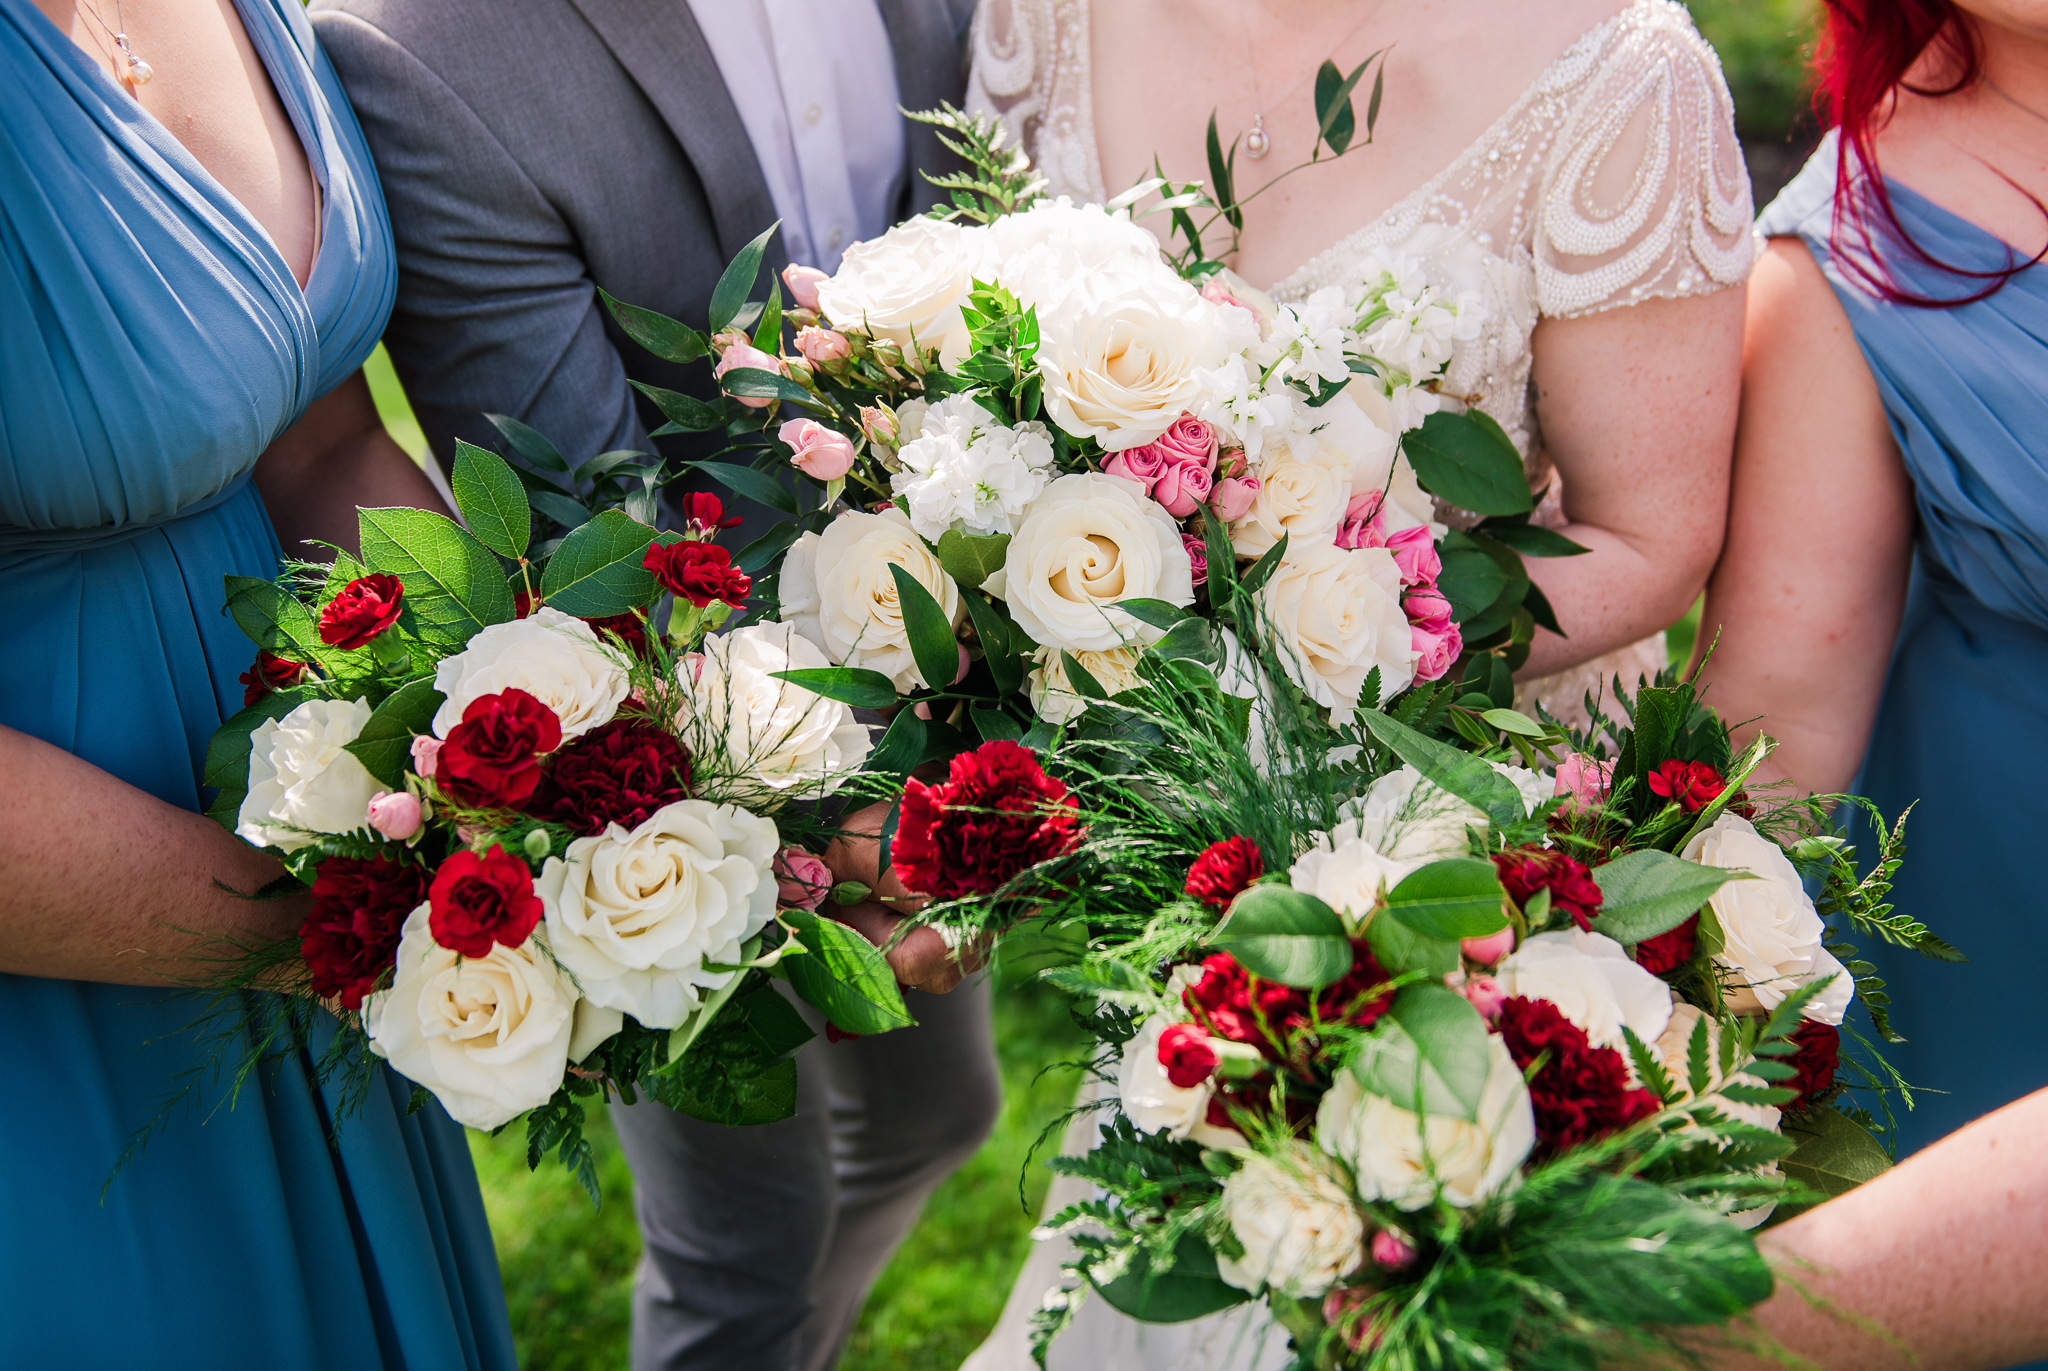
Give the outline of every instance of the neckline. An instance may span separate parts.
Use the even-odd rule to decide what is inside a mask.
[[[1963,234],[1978,239],[1983,244],[2009,255],[2009,262],[2026,264],[2008,280],[2015,282],[2023,278],[2034,279],[2041,267],[2048,264],[2048,256],[2035,261],[2033,254],[2025,253],[2000,235],[1888,174],[1883,176],[1889,192],[1896,202],[1902,198],[1923,217],[1945,221],[1950,233],[1960,229]]]

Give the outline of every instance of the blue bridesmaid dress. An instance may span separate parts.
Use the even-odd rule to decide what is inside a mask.
[[[1931,1088],[1901,1120],[1902,1155],[2048,1083],[2048,1018],[2043,1011],[2042,968],[2048,940],[2042,885],[2043,781],[2048,775],[2048,266],[2028,267],[1983,301],[1948,309],[1904,306],[1878,298],[1841,267],[1829,244],[1835,189],[1835,138],[1831,134],[1801,173],[1758,220],[1763,234],[1801,236],[1835,289],[1883,398],[1893,434],[1915,486],[1917,512],[1913,582],[1858,790],[1893,819],[1913,801],[1905,864],[1892,896],[1896,908],[1922,919],[1972,959],[1965,965],[1941,964],[1889,946],[1865,948],[1891,987],[1894,1025],[1909,1041],[1886,1052],[1911,1083]],[[1903,226],[1938,260],[1980,272],[2008,266],[2008,247],[1992,234],[1893,181],[1889,191]],[[1888,259],[1893,278],[1912,293],[1941,299],[1970,294],[1981,285],[1902,258]],[[1855,835],[1868,854],[1871,836],[1865,827]]]
[[[376,342],[395,293],[395,253],[373,166],[345,97],[296,0],[238,0],[245,27],[306,149],[323,197],[318,259],[303,292],[264,231],[177,141],[26,0],[0,0],[0,644],[0,723],[56,744],[172,804],[200,808],[199,764],[212,730],[237,709],[252,648],[222,611],[224,575],[273,576],[281,552],[249,474],[259,454],[319,396],[352,374]],[[337,1091],[314,1086],[304,1059],[285,1060],[228,1102],[209,1088],[101,1191],[128,1138],[206,1055],[186,1033],[204,1003],[190,994],[0,974],[0,1368],[513,1368],[514,1358],[499,1275],[464,1134],[435,1104],[407,1117],[408,1085],[381,1071],[365,1108],[328,1136]]]

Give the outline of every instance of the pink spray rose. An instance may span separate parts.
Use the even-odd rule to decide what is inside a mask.
[[[1211,496],[1213,479],[1207,466],[1191,461],[1181,461],[1168,466],[1152,489],[1152,497],[1176,519],[1189,517]]]
[[[1488,1023],[1497,1018],[1507,997],[1506,993],[1494,977],[1487,975],[1466,976],[1463,972],[1454,972],[1445,978],[1448,986],[1469,1001]]]
[[[828,274],[816,268],[792,263],[782,272],[782,280],[792,299],[799,308],[816,311],[819,307],[818,287],[830,278]]]
[[[1218,454],[1219,438],[1213,426],[1185,412],[1171,427],[1150,445],[1170,461],[1199,464],[1205,471],[1213,471]]]
[[[1383,1267],[1396,1270],[1403,1269],[1413,1264],[1418,1254],[1412,1244],[1402,1235],[1391,1229],[1382,1229],[1375,1233],[1371,1241],[1370,1250],[1373,1261]]]
[[[1196,534],[1182,531],[1182,542],[1191,562],[1194,586],[1205,585],[1208,574],[1207,561],[1207,547],[1205,538]]]
[[[1432,589],[1442,570],[1441,560],[1427,525],[1419,525],[1385,536],[1384,545],[1393,553],[1404,584],[1410,586],[1428,585]]]
[[[1447,673],[1462,651],[1462,632],[1455,623],[1449,623],[1441,632],[1411,624],[1411,646],[1419,654],[1415,666],[1415,680],[1424,683],[1439,680]]]
[[[1139,483],[1149,495],[1167,466],[1153,444],[1116,452],[1104,462],[1104,473]]]
[[[1580,754],[1573,754],[1565,759],[1557,769],[1554,795],[1571,797],[1574,802],[1562,807],[1568,811],[1581,805],[1594,809],[1605,803],[1611,784],[1615,762],[1598,760]]]
[[[772,870],[777,882],[778,898],[783,906],[815,910],[824,900],[834,886],[833,873],[822,859],[797,846],[782,848],[773,859]]]
[[[807,326],[799,329],[795,337],[795,345],[800,354],[811,363],[820,366],[850,357],[851,342],[844,334],[815,326]]]
[[[432,779],[436,772],[438,753],[442,745],[441,740],[429,735],[418,735],[413,738],[410,747],[415,773],[425,779]]]
[[[862,434],[872,443],[878,446],[892,448],[897,447],[900,429],[897,414],[886,406],[864,406],[859,409],[859,423]]]
[[[368,822],[370,827],[388,839],[404,842],[419,832],[423,821],[422,805],[417,797],[405,792],[380,792],[371,797],[368,806]]]
[[[1490,967],[1496,965],[1514,949],[1515,937],[1512,927],[1505,927],[1496,933],[1482,937],[1466,938],[1461,943],[1462,956],[1477,964]]]
[[[779,439],[793,449],[792,464],[816,480],[829,481],[843,478],[851,468],[856,456],[851,441],[843,435],[811,419],[801,418],[785,421],[778,430]]]
[[[1452,607],[1433,582],[1411,588],[1403,596],[1403,607],[1411,624],[1440,634],[1451,626]]]
[[[1370,548],[1386,546],[1383,522],[1383,497],[1376,491],[1352,496],[1335,538],[1336,546],[1345,549]]]
[[[1260,486],[1258,478],[1250,476],[1236,476],[1217,481],[1212,489],[1210,504],[1220,520],[1227,524],[1243,518],[1253,504]]]
[[[722,350],[720,359],[714,368],[714,379],[721,378],[729,371],[740,369],[757,369],[780,375],[783,369],[780,361],[743,340],[734,342]],[[763,408],[774,402],[769,397],[736,397],[744,405],[751,408]]]

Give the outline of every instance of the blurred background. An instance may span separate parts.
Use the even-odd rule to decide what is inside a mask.
[[[1078,1077],[1060,1066],[1083,1042],[1067,1017],[1064,998],[1035,985],[1005,986],[996,1003],[996,1041],[1003,1068],[1007,1104],[997,1130],[980,1152],[936,1192],[918,1225],[877,1284],[841,1364],[842,1371],[954,1371],[993,1326],[1024,1257],[1049,1177],[1042,1166],[1025,1167],[1034,1144],[1070,1103]],[[530,1174],[522,1134],[470,1135],[507,1288],[521,1365],[529,1371],[614,1371],[627,1365],[630,1290],[640,1242],[632,1215],[632,1180],[601,1113],[597,1110],[590,1133],[599,1158],[606,1204],[595,1213],[581,1188],[552,1160]],[[1819,135],[1807,107],[1804,76],[1819,0],[1692,0],[1689,9],[1725,65],[1759,209],[1799,170]],[[381,347],[369,363],[370,382],[384,421],[401,446],[420,460],[427,447]],[[1697,609],[1668,634],[1674,661],[1691,652]]]

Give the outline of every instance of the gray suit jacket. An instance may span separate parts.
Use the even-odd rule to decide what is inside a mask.
[[[509,413],[552,438],[572,462],[614,448],[653,450],[645,433],[661,419],[627,387],[627,378],[708,395],[709,367],[663,363],[624,337],[603,308],[595,289],[702,327],[716,279],[734,253],[776,220],[772,199],[737,110],[685,0],[312,0],[313,22],[345,85],[378,167],[398,245],[400,275],[396,307],[384,337],[435,454],[448,463],[455,435],[495,448],[500,443],[483,412]],[[903,107],[915,110],[963,98],[965,38],[973,0],[876,0],[890,35]],[[926,207],[937,197],[914,169],[946,166],[945,152],[928,125],[906,123],[911,168],[900,214]]]

